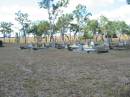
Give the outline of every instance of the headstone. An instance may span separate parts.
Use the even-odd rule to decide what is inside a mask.
[[[109,39],[107,38],[104,39],[104,44],[105,46],[109,46]]]
[[[95,45],[93,41],[91,41],[90,43],[90,47],[91,45],[93,49]]]
[[[96,36],[100,35],[98,34],[100,33],[96,32]]]
[[[32,43],[31,45],[30,43],[27,47],[30,49],[34,48],[33,47]]]
[[[3,47],[3,43],[1,39],[0,42],[0,47]]]
[[[79,44],[79,50],[82,51],[83,51],[83,45],[81,44]]]

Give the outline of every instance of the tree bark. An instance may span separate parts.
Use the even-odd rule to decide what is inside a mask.
[[[102,33],[101,37],[101,39],[104,43],[104,35]]]

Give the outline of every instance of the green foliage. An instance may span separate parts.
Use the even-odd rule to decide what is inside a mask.
[[[12,28],[11,28],[13,24],[9,22],[1,22],[0,25],[0,32],[2,32],[4,34],[11,34],[9,33],[13,32]]]
[[[23,13],[20,11],[19,11],[15,13],[16,17],[15,20],[18,21],[21,26],[20,30],[20,32],[21,30],[26,38],[26,33],[28,29],[31,22],[28,18],[28,14],[27,13]]]
[[[67,6],[67,5],[69,1],[70,0],[40,0],[42,1],[38,2],[41,9],[42,8],[49,10],[48,11],[48,13],[49,17],[48,17],[51,24],[53,24],[53,22],[51,20],[55,21],[56,17],[57,19],[58,13],[59,13],[61,9],[59,8],[63,7]]]
[[[40,7],[41,8],[48,9],[52,8],[54,10],[58,9],[60,7],[64,7],[68,4],[69,0],[41,0],[41,2],[38,2]]]
[[[71,20],[72,22],[72,16],[73,18],[72,14],[63,14],[62,16],[58,18],[58,20],[56,24],[57,29],[60,31],[60,30],[68,27],[70,23]]]
[[[47,21],[42,21],[38,24],[38,31],[37,31],[38,33],[36,33],[36,35],[41,36],[43,34],[47,33],[49,29],[49,23]],[[39,34],[38,34],[39,33]]]
[[[78,4],[80,5],[77,5],[75,10],[73,12],[74,16],[77,20],[78,25],[83,26],[84,20],[85,22],[89,19],[87,18],[92,15],[91,12],[88,11],[86,6],[84,5]]]
[[[115,32],[114,25],[115,27],[114,22],[110,21],[107,21],[109,22],[105,25],[106,31],[108,36],[113,36],[111,35],[115,34]]]
[[[61,10],[60,8],[62,7],[66,7],[69,1],[70,0],[41,0],[41,2],[39,2],[40,9],[41,8],[43,8],[48,10],[48,13],[50,25],[50,29],[51,39],[53,38],[54,30],[57,30],[57,27],[56,29],[54,23],[57,18],[57,17],[59,14]]]
[[[70,30],[73,31],[78,32],[79,30],[79,26],[76,24],[70,24]]]
[[[98,23],[97,20],[89,20],[87,24],[88,25],[85,25],[83,29],[84,33],[84,38],[87,39],[92,39],[93,37],[93,35],[96,31],[98,27]]]
[[[23,24],[30,22],[30,20],[28,20],[28,14],[26,13],[22,13],[19,9],[19,11],[15,13],[16,16],[15,20],[18,21],[21,25],[25,25]]]
[[[99,20],[99,25],[100,33],[102,33],[106,32],[108,36],[111,36],[118,33],[118,34],[121,33],[119,34],[125,33],[129,33],[129,29],[128,31],[129,27],[124,21],[111,21],[107,18],[105,16],[101,16]]]
[[[84,38],[87,39],[92,39],[93,38],[93,34],[90,30],[89,32],[85,32],[84,34]]]
[[[81,32],[82,29],[84,29],[84,26],[88,20],[88,17],[92,15],[87,9],[88,8],[84,5],[79,4],[78,6],[77,4],[75,11],[74,9],[73,14],[75,19],[76,17],[77,23],[76,25],[70,25],[72,26],[71,29],[73,29],[73,32],[75,28],[75,34],[74,35],[78,34],[77,33],[77,32]]]
[[[49,23],[46,21],[40,21],[40,22],[36,24],[36,23],[31,26],[28,32],[28,33],[32,33],[37,36],[42,36],[42,35],[47,33],[49,30]]]
[[[28,31],[29,27],[29,26],[31,22],[28,18],[28,14],[27,13],[23,13],[20,11],[19,11],[15,13],[16,17],[15,20],[18,21],[21,26],[20,30],[22,33],[25,39],[25,45],[27,41],[26,40],[26,35]]]
[[[108,18],[104,16],[100,16],[99,22],[100,32],[101,33],[107,32],[106,31],[106,26],[108,22]]]
[[[130,35],[130,25],[128,28],[128,33],[126,34]]]
[[[120,28],[120,31],[123,32],[129,28],[127,24],[123,21],[119,21],[118,24]]]
[[[81,19],[86,19],[87,17],[92,15],[89,11],[88,13],[87,7],[84,5],[78,4],[80,5],[77,5],[75,10],[73,11],[74,15],[77,19],[77,20],[81,21]]]
[[[96,20],[89,20],[86,26],[84,27],[89,31],[93,31],[91,32],[95,33],[98,27],[98,21]]]

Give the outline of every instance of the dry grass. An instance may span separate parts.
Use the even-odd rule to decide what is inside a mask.
[[[16,38],[5,38],[5,41],[4,38],[0,38],[0,40],[1,40],[7,43],[16,43]],[[76,39],[74,39],[74,36],[71,36],[72,37],[68,36],[68,38],[67,37],[65,37],[65,40],[67,42],[71,41],[72,43],[75,42],[76,40],[80,40],[79,37],[76,37]],[[35,39],[33,37],[27,37],[27,43],[36,43],[37,40],[36,40],[36,38]],[[129,40],[130,39],[130,37],[126,35],[122,35],[120,38],[121,40]],[[61,42],[62,40],[61,37],[54,37],[56,42]],[[25,43],[25,39],[24,38],[20,38],[20,43]],[[42,39],[42,43],[45,43],[46,42],[45,38]],[[114,38],[113,41],[118,41],[119,40],[118,38]],[[98,37],[98,39],[96,40],[101,41],[101,36]],[[51,41],[49,40],[49,37],[47,37],[47,42]],[[96,39],[96,36],[95,35],[93,40],[95,40]],[[68,39],[68,38],[70,38]]]
[[[129,50],[119,51],[110,51],[109,53],[103,54],[96,54],[78,53],[70,52],[66,50],[49,49],[45,49],[36,51],[28,50],[21,50],[16,46],[9,46],[11,47],[0,48],[0,55],[1,53],[0,60],[0,97],[130,97],[130,63],[129,59],[130,55],[130,51]]]

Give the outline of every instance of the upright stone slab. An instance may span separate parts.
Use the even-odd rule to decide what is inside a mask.
[[[3,43],[1,39],[0,42],[0,47],[3,47]]]

